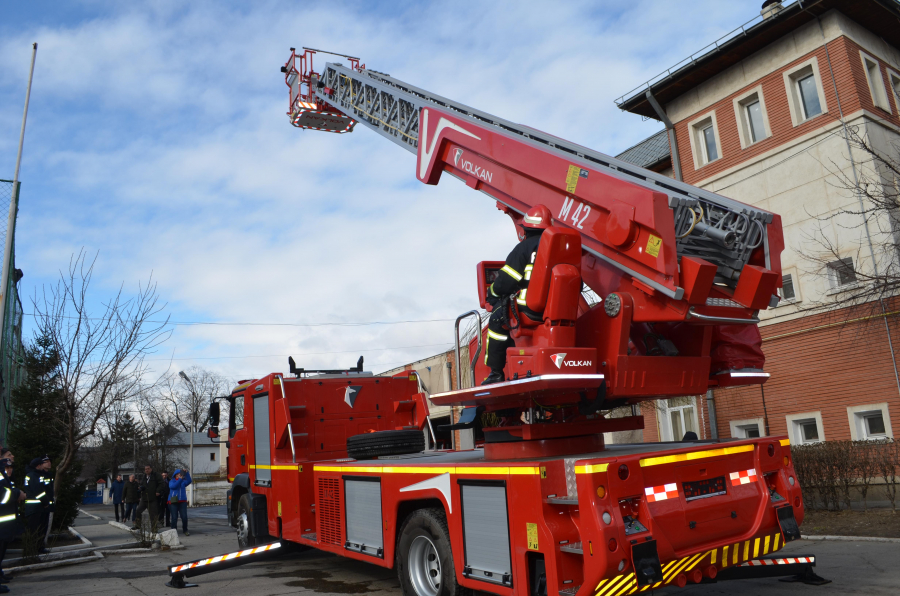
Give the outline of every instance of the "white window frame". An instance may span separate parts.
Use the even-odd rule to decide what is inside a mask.
[[[670,407],[667,400],[660,400],[663,407],[664,416],[658,417],[663,419],[659,425],[659,429],[664,441],[673,441],[678,442],[682,440],[684,436],[678,437],[674,437],[674,430],[672,426],[670,414],[673,411],[682,410],[682,421],[684,418],[683,409],[689,407],[693,407],[693,414],[692,418],[698,437],[701,435],[701,429],[699,421],[698,402],[696,396],[690,396],[686,402],[680,405]]]
[[[900,73],[886,66],[886,71],[891,93],[894,98],[894,102],[899,114],[900,112]],[[896,80],[896,86],[894,85]]]
[[[786,415],[786,419],[788,434],[792,445],[811,444],[826,441],[825,437],[824,428],[820,411]],[[800,423],[805,422],[811,420],[816,421],[819,438],[817,441],[803,441]]]
[[[730,431],[731,429],[731,437],[739,439],[747,438],[744,431],[744,427],[755,425],[758,427],[761,438],[767,436],[763,417],[755,418],[729,421]]]
[[[761,85],[756,87],[733,99],[733,103],[738,129],[741,148],[744,149],[772,136],[768,115]],[[752,137],[750,123],[746,107],[755,101],[759,101],[765,134],[764,138],[754,141]]]
[[[892,429],[889,411],[889,407],[887,402],[873,404],[853,406],[847,407],[848,420],[850,425],[851,440],[874,440],[884,438],[894,438]],[[869,436],[866,427],[864,418],[866,414],[876,413],[874,412],[881,412],[885,428],[885,436]]]
[[[802,296],[800,290],[799,278],[795,268],[782,269],[782,275],[786,276],[790,275],[794,292],[794,298],[788,299],[784,298],[781,293],[783,288],[778,288],[778,294],[781,299],[778,305],[787,305],[802,302]]]
[[[887,93],[884,84],[884,78],[881,72],[881,63],[873,57],[860,50],[860,55],[873,104],[889,113],[892,113]],[[877,80],[874,80],[869,66],[873,67],[877,72]]]
[[[807,121],[827,113],[828,109],[818,65],[817,57],[813,57],[785,71],[783,75],[793,127],[799,126]],[[800,97],[798,81],[806,76],[810,70],[813,74],[822,112],[810,118],[806,117],[802,105],[802,101]]]
[[[695,171],[709,164],[722,159],[723,156],[715,111],[711,111],[689,122],[688,126],[691,149],[694,160]],[[716,149],[718,156],[715,160],[710,161],[708,158],[705,141],[702,137],[702,132],[708,125],[712,126],[715,139]]]

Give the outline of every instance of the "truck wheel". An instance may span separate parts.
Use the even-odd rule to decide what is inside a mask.
[[[348,456],[355,459],[371,459],[379,456],[408,454],[422,452],[425,448],[425,441],[423,432],[416,430],[392,430],[390,431],[381,431],[352,436],[347,439],[347,446]]]
[[[250,511],[250,500],[247,494],[241,496],[239,502],[236,523],[237,536],[239,548],[243,550],[257,545],[258,540],[252,536],[249,519]]]
[[[400,531],[395,564],[404,596],[467,596],[471,594],[471,590],[461,587],[457,582],[446,517],[442,509],[417,509],[404,522]]]

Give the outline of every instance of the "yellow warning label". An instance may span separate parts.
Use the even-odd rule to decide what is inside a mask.
[[[278,516],[281,517],[282,515],[282,505],[281,501],[279,501],[277,502],[277,506]]]
[[[525,350],[521,349],[519,351],[519,355],[525,355]]]
[[[543,478],[541,479],[546,478],[547,474],[546,473],[546,467],[540,467],[540,477]]]
[[[417,379],[417,377],[415,373],[409,375],[409,380],[412,381],[416,381]]]
[[[660,251],[662,239],[651,234],[649,237],[646,247],[645,252],[651,256],[658,257]]]
[[[536,523],[526,523],[527,537],[528,549],[537,551],[539,547],[538,546],[538,529]]]
[[[575,193],[578,180],[581,169],[580,167],[571,164],[568,168],[568,172],[566,178],[566,192],[572,194],[570,193]]]

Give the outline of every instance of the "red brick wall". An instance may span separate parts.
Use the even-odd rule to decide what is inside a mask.
[[[841,310],[761,327],[767,372],[772,376],[764,387],[770,435],[787,435],[786,414],[821,411],[826,440],[851,438],[847,406],[887,402],[893,428],[900,430],[900,399],[883,315],[879,306],[868,306]],[[759,386],[715,390],[719,435],[725,437],[730,436],[729,420],[763,417],[762,395]],[[888,321],[896,359],[900,359],[897,349],[900,345],[900,300],[886,306],[889,314]]]
[[[814,51],[767,75],[705,109],[689,116],[675,124],[676,134],[684,181],[694,184],[803,135],[839,118],[839,110],[824,44]],[[871,111],[895,124],[900,125],[894,98],[889,99],[894,109],[891,115],[873,105],[859,52],[860,47],[844,36],[827,43],[843,112],[846,115],[863,108]],[[795,127],[792,123],[783,73],[814,56],[817,58],[818,66],[828,111]],[[738,124],[733,105],[733,99],[761,85],[772,135],[766,139],[741,149]],[[715,110],[721,151],[721,158],[696,170],[690,143],[689,121]],[[866,52],[880,62],[887,92],[891,95],[884,62],[877,54]]]

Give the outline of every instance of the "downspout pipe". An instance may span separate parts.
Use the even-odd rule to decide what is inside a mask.
[[[716,409],[714,399],[714,393],[712,389],[709,389],[706,394],[707,407],[710,425],[710,435],[711,439],[719,439],[718,435]]]
[[[659,118],[664,124],[667,130],[669,143],[671,150],[671,157],[675,176],[678,181],[683,181],[682,173],[675,131],[674,125],[653,95],[650,89],[647,89],[645,95],[654,110]]]

